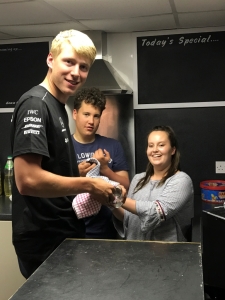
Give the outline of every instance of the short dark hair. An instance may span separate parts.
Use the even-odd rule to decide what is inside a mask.
[[[163,125],[160,125],[153,127],[151,131],[148,133],[147,138],[147,145],[148,143],[148,138],[151,133],[155,131],[163,131],[167,133],[171,146],[176,148],[176,150],[174,154],[171,159],[171,165],[166,175],[160,180],[159,185],[159,186],[163,184],[168,178],[172,176],[179,170],[180,170],[180,153],[176,136],[173,130],[170,126]],[[151,177],[154,173],[154,169],[151,163],[149,161],[148,163],[145,175],[144,177],[140,179],[135,188],[135,193],[148,183]]]
[[[75,95],[74,102],[74,109],[79,110],[81,106],[83,101],[88,104],[90,104],[94,106],[95,107],[99,108],[101,113],[105,108],[106,102],[106,98],[104,94],[97,88],[96,87],[92,87],[90,88],[84,88],[77,91]]]

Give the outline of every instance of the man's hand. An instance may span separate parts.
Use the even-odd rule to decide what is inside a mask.
[[[107,206],[112,206],[112,204],[115,198],[114,194],[115,190],[115,186],[100,178],[91,178],[95,181],[94,182],[93,192],[90,192],[91,195],[93,199],[94,199],[100,203]],[[123,204],[124,204],[126,200],[127,192],[125,188],[121,185],[118,186],[122,189],[122,194],[121,196]]]
[[[95,163],[85,162],[87,161],[82,161],[78,166],[80,176],[83,177],[85,177],[88,172],[96,166],[96,164]]]
[[[100,174],[107,177],[111,180],[118,182],[122,185],[127,189],[129,188],[129,177],[128,172],[124,170],[118,171],[113,171],[109,166],[109,162],[111,161],[111,157],[109,152],[105,149],[104,150],[100,149],[99,149],[97,150],[96,150],[93,156],[95,158],[100,162]]]
[[[106,181],[100,178],[92,178],[93,182],[92,190],[90,193],[93,199],[104,205],[108,205],[113,201],[115,197],[113,195],[114,190],[114,186]]]
[[[111,159],[110,154],[107,150],[97,149],[99,150],[96,150],[93,156],[95,158],[100,162],[100,172],[103,169],[108,168],[108,163],[109,163]]]

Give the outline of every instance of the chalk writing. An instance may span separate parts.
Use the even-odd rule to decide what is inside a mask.
[[[0,52],[11,52],[16,51],[20,51],[23,49],[17,48],[2,48],[4,49],[0,48]]]
[[[7,101],[6,104],[7,105],[15,105],[15,102],[11,102]]]
[[[210,35],[204,37],[200,35],[200,36],[197,37],[187,38],[184,36],[179,37],[179,38],[177,41],[174,36],[171,38],[169,37],[160,39],[159,37],[155,38],[154,37],[150,37],[146,38],[146,37],[141,39],[141,46],[144,47],[162,47],[162,48],[168,45],[169,46],[175,44],[186,46],[190,44],[202,44],[214,42],[219,42],[219,39],[213,39],[211,34],[208,34]]]
[[[163,47],[166,46],[167,42],[168,43],[170,44],[169,37],[166,39],[160,39],[156,38],[152,40],[150,40],[146,38],[142,38],[142,46],[148,46],[146,47],[150,46],[152,47],[155,46],[159,46]]]

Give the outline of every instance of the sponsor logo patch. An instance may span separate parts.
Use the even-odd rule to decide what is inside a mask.
[[[24,131],[24,135],[27,134],[32,134],[39,135],[40,133],[40,131],[38,130],[28,129],[30,130],[26,130]]]
[[[24,120],[24,122],[30,122],[28,121],[33,122],[39,122],[40,123],[41,122],[41,118],[33,117],[25,117]]]

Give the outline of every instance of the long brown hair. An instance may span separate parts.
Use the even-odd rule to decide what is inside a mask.
[[[163,185],[166,180],[173,175],[179,170],[180,170],[180,152],[178,148],[178,143],[175,134],[173,130],[170,126],[158,125],[160,126],[155,126],[149,133],[147,136],[147,141],[150,134],[154,131],[163,131],[167,133],[171,146],[171,147],[175,147],[176,150],[171,159],[171,164],[165,176],[159,181],[158,186]],[[154,169],[151,163],[149,161],[146,169],[146,173],[144,177],[140,179],[136,186],[134,191],[135,193],[143,187],[149,182],[151,177],[154,173]]]

